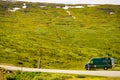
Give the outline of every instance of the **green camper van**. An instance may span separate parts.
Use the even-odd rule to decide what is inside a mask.
[[[114,66],[114,58],[110,58],[106,57],[108,58],[94,58],[90,59],[90,61],[86,64],[85,65],[85,69],[88,70],[94,69],[101,68],[105,70],[107,70],[109,68],[113,68]]]

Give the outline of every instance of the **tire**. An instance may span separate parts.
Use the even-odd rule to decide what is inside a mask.
[[[85,69],[88,70],[88,68]]]
[[[107,68],[105,65],[104,70],[108,70],[108,66]]]
[[[91,68],[89,67],[87,67],[86,70],[91,70]]]
[[[88,65],[84,68],[87,70],[91,70],[91,69],[90,65]]]

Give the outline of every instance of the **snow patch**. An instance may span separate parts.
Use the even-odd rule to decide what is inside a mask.
[[[60,6],[56,6],[56,8],[62,8]]]
[[[22,9],[23,8],[27,8],[26,3],[23,3]]]
[[[69,8],[68,6],[64,6],[63,9],[65,9],[65,10]]]
[[[74,20],[75,19],[77,18],[71,14],[70,11],[66,10],[66,11],[70,17],[71,16]]]
[[[71,17],[74,19],[76,19],[76,17],[74,16]]]
[[[87,5],[87,7],[91,7],[98,6],[96,5],[90,4],[92,5]]]
[[[84,6],[69,6],[69,8],[84,8]]]
[[[67,6],[63,7],[63,9],[75,8],[84,8],[84,6]]]
[[[111,14],[111,15],[115,13],[113,12],[108,13]]]
[[[9,10],[7,11],[14,12],[20,9],[21,8],[14,7],[16,8],[11,9],[7,9]]]
[[[70,11],[67,10],[66,13],[67,11],[68,15],[71,15]]]
[[[47,7],[45,6],[38,6],[42,8]]]

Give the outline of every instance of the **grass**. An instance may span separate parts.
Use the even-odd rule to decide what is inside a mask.
[[[107,56],[115,58],[115,60],[116,68],[114,69],[120,70],[120,55],[119,57],[120,49],[120,33],[119,28],[120,22],[119,17],[120,19],[119,13],[120,15],[119,5],[102,5],[94,7],[87,7],[80,9],[69,9],[72,15],[76,17],[76,19],[74,19],[70,16],[67,14],[65,10],[61,8],[57,9],[53,6],[47,4],[47,7],[43,8],[38,7],[39,3],[25,3],[30,6],[29,7],[25,9],[21,9],[15,12],[9,12],[7,9],[15,6],[20,7],[22,3],[23,2],[10,3],[12,2],[1,2],[0,5],[0,63],[13,64],[13,65],[29,67],[38,67],[38,61],[40,56],[41,60],[41,68],[46,68],[67,69],[84,69],[84,64],[87,63],[90,58],[97,57],[107,57]],[[111,11],[115,12],[111,15],[108,13]]]

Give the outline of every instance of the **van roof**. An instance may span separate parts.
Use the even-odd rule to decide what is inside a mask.
[[[96,57],[94,58],[90,58],[93,59],[112,59],[109,57]]]

